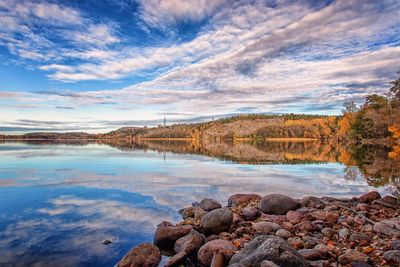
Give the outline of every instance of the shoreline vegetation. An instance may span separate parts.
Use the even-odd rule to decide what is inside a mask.
[[[269,115],[265,114],[243,114],[211,121],[186,124],[160,125],[156,127],[124,127],[107,133],[93,134],[81,132],[71,132],[65,133],[45,132],[29,133],[21,135],[0,135],[0,140],[30,140],[34,139],[53,140],[71,140],[75,139],[82,140],[157,140],[210,140],[217,141],[221,140],[250,141],[264,140],[273,141],[329,140],[333,142],[358,145],[369,144],[377,144],[389,146],[396,146],[400,154],[400,78],[390,82],[391,86],[387,93],[381,95],[373,94],[366,97],[365,103],[358,107],[353,101],[344,103],[343,115],[330,116],[326,115],[292,114]]]
[[[278,194],[269,194],[262,197],[255,194],[234,194],[229,198],[225,207],[217,200],[206,198],[179,211],[183,221],[174,224],[163,220],[155,231],[153,243],[139,244],[131,250],[117,263],[116,267],[150,266],[154,267],[159,266],[163,255],[169,257],[164,266],[203,266],[222,267],[226,266],[237,267],[260,266],[264,267],[339,266],[400,266],[400,201],[396,197],[389,195],[383,197],[375,190],[358,197],[343,199],[309,196],[297,199]]]

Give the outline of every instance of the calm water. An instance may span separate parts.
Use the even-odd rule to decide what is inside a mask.
[[[367,165],[354,164],[346,153],[338,151],[335,146],[316,143],[276,144],[210,144],[176,143],[108,144],[88,143],[84,144],[28,143],[0,143],[0,266],[112,266],[129,250],[138,243],[151,241],[156,225],[164,220],[177,221],[179,217],[176,211],[204,197],[212,197],[224,202],[230,194],[241,192],[250,192],[262,194],[275,192],[297,197],[308,195],[326,195],[344,197],[358,195],[377,186],[379,191],[383,193],[396,190],[397,174],[392,172],[393,166],[388,167],[389,177],[374,177],[376,170],[371,171]],[[106,246],[101,243],[105,239],[113,240],[113,244]],[[399,161],[391,161],[392,165]]]

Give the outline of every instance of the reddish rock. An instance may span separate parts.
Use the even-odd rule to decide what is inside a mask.
[[[266,214],[262,214],[260,218],[263,221],[267,221],[274,222],[280,224],[284,222],[285,220],[286,222],[286,216],[284,215],[276,215]]]
[[[146,267],[157,267],[161,260],[161,254],[159,250],[154,244],[145,243],[137,246],[127,253],[116,266],[119,267],[135,267],[139,266]]]
[[[371,206],[365,203],[360,203],[356,206],[356,210],[359,211],[370,211],[371,207]]]
[[[326,227],[322,229],[321,232],[323,235],[329,238],[332,238],[333,237],[335,233],[334,229],[327,227]]]
[[[379,192],[375,191],[371,191],[359,197],[360,201],[363,203],[371,203],[373,201],[381,198],[381,194],[380,196]]]
[[[206,198],[202,200],[199,205],[201,209],[203,209],[205,211],[209,211],[217,209],[222,207],[221,203],[220,203],[216,200],[210,198]]]
[[[303,240],[297,237],[292,237],[294,238],[289,238],[287,241],[293,248],[297,250],[300,249],[304,248],[305,243],[304,242]]]
[[[182,237],[187,235],[193,228],[193,227],[189,225],[175,226],[168,222],[165,221],[160,224],[159,224],[154,236],[154,239],[153,243],[158,247],[161,249],[166,249],[173,248],[175,241]]]
[[[318,249],[301,249],[297,251],[305,258],[305,259],[313,261],[316,260],[326,260],[330,258],[330,254],[326,251]]]
[[[289,222],[293,224],[297,224],[297,223],[301,222],[302,218],[303,218],[303,214],[301,212],[295,211],[288,211],[286,214],[286,218]]]
[[[260,215],[260,211],[255,207],[247,207],[243,209],[243,216],[245,220],[249,220],[251,221],[257,219]]]
[[[278,194],[268,194],[262,198],[259,204],[259,206],[260,210],[267,214],[283,215],[287,213],[289,210],[293,210],[298,207],[299,203],[292,198],[284,195]]]
[[[215,252],[221,252],[223,253],[226,260],[228,260],[232,257],[236,250],[236,247],[229,241],[216,239],[205,244],[199,249],[198,254],[198,262],[204,266],[210,266]]]
[[[289,231],[290,231],[294,230],[294,225],[292,223],[288,222],[284,221],[286,222],[284,222],[281,224],[283,228]]]
[[[353,262],[367,262],[368,260],[368,256],[362,253],[355,250],[349,250],[347,251],[338,257],[338,262],[344,265],[349,264]]]
[[[360,233],[354,233],[350,236],[349,240],[356,243],[364,246],[367,245],[371,242],[371,238],[368,235]]]
[[[311,232],[315,230],[316,228],[311,222],[307,221],[304,221],[300,223],[295,226],[298,230],[302,231]]]
[[[261,221],[263,222],[259,222],[253,225],[253,228],[256,234],[269,234],[274,233],[278,230],[282,228],[279,224],[273,222]]]
[[[383,201],[390,204],[397,206],[398,206],[399,202],[397,198],[393,196],[389,195],[385,196],[382,198],[382,202]]]
[[[305,196],[307,197],[303,197],[300,201],[300,205],[304,206],[305,207],[309,207],[316,208],[317,206],[320,207],[324,205],[322,201],[318,197],[310,196]]]
[[[286,239],[290,238],[293,235],[290,232],[284,229],[280,229],[276,231],[275,235],[281,238]]]

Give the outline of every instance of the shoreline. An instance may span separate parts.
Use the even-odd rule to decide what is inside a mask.
[[[229,266],[236,267],[259,266],[265,267],[292,266],[400,266],[400,200],[390,195],[382,197],[377,191],[371,191],[360,196],[346,199],[308,196],[298,199],[278,194],[269,194],[263,197],[256,194],[237,194],[230,196],[225,206],[213,199],[206,198],[180,210],[182,220],[175,225],[167,221],[160,222],[155,232],[153,244],[146,243],[136,246],[122,258],[116,267],[139,266],[159,266],[162,255],[170,257],[165,266],[205,266],[220,267]]]

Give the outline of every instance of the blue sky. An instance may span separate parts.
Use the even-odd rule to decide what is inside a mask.
[[[343,103],[349,100],[362,101],[366,94],[386,91],[389,82],[400,69],[400,2],[396,0],[344,0],[328,1],[304,0],[298,1],[276,0],[231,1],[227,0],[152,0],[64,1],[0,0],[0,132],[26,132],[40,130],[104,132],[125,125],[155,125],[161,123],[165,114],[169,122],[195,121],[233,113],[289,112],[339,114]]]

